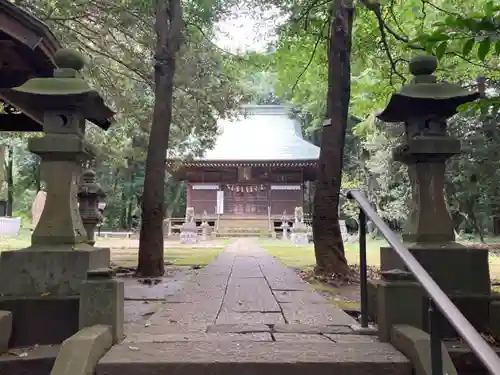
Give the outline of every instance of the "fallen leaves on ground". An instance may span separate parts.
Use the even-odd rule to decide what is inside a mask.
[[[316,275],[313,270],[299,270],[299,275],[304,281],[309,282],[315,281],[335,288],[338,288],[345,285],[359,284],[360,280],[360,272],[359,265],[349,265],[350,275],[342,275],[336,274],[326,275]],[[367,279],[380,279],[380,270],[378,267],[368,266],[367,269]]]

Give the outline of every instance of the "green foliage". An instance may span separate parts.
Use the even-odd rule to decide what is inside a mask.
[[[496,164],[498,144],[495,131],[490,129],[486,138],[483,126],[492,127],[500,106],[498,95],[500,39],[500,7],[497,2],[488,1],[474,2],[470,0],[460,1],[395,0],[381,3],[362,1],[354,2],[356,16],[353,31],[353,46],[351,60],[351,114],[360,118],[361,122],[353,127],[347,138],[344,159],[343,190],[356,185],[365,187],[367,194],[381,216],[396,227],[401,227],[407,214],[406,202],[409,196],[409,184],[404,165],[392,162],[392,147],[399,143],[403,126],[378,123],[373,116],[385,106],[390,95],[408,81],[408,62],[416,53],[433,53],[440,61],[437,77],[474,89],[478,88],[477,76],[485,77],[486,97],[475,103],[463,106],[461,114],[451,122],[451,131],[464,140],[464,153],[451,161],[447,182],[448,201],[458,228],[467,231],[484,232],[491,223],[491,218],[499,215],[496,202],[497,168]],[[298,113],[303,120],[305,129],[310,132],[320,128],[325,113],[327,81],[326,45],[330,3],[311,0],[281,1],[273,2],[287,12],[289,18],[279,29],[279,39],[270,63],[265,67],[276,74],[276,92],[299,107]],[[344,215],[356,220],[358,212],[345,201],[342,208]],[[366,155],[365,161],[358,160],[362,150]]]
[[[78,49],[86,56],[88,63],[83,73],[90,84],[103,95],[108,105],[117,111],[116,122],[106,134],[91,126],[87,130],[87,138],[100,152],[93,165],[108,196],[105,225],[112,228],[129,227],[131,217],[137,210],[143,185],[145,159],[154,101],[153,63],[155,46],[154,11],[153,2],[142,0],[36,0],[21,1],[19,6],[45,22],[64,46]],[[218,118],[231,116],[241,100],[246,98],[245,87],[241,84],[239,75],[241,60],[229,56],[212,43],[214,22],[225,16],[234,1],[208,0],[184,0],[183,4],[185,20],[184,38],[174,81],[173,119],[171,129],[169,151],[180,156],[198,155],[213,144],[217,131],[216,122]],[[39,184],[39,161],[26,151],[26,137],[15,134],[2,134],[0,140],[14,147],[15,155],[14,202],[15,210],[30,216],[32,199]],[[180,183],[167,176],[165,187],[167,194],[167,211],[175,215],[181,215],[184,200]]]
[[[450,56],[457,56],[469,64],[483,68],[480,74],[488,79],[494,86],[499,76],[500,70],[498,66],[500,59],[500,5],[492,1],[488,1],[468,12],[458,12],[442,10],[446,15],[444,19],[433,23],[427,32],[420,34],[415,41],[420,43],[428,52],[435,54],[442,64],[446,64]],[[500,98],[497,93],[492,97],[483,99],[479,102],[462,106],[461,110],[466,111],[472,110],[477,113],[497,112],[500,108]],[[476,77],[471,77],[472,82]]]

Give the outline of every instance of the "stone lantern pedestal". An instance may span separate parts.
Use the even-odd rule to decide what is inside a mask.
[[[393,151],[394,160],[407,165],[412,190],[409,205],[409,215],[402,239],[406,246],[441,288],[453,301],[471,323],[480,331],[484,331],[488,323],[490,286],[488,250],[469,248],[455,242],[454,227],[444,196],[444,181],[446,160],[460,152],[460,141],[447,134],[447,119],[455,114],[459,105],[476,99],[479,94],[469,92],[449,83],[438,83],[433,73],[437,66],[436,58],[429,56],[418,56],[411,61],[410,70],[414,76],[412,82],[401,89],[400,93],[393,95],[388,106],[378,117],[385,122],[402,122],[405,126],[405,141]],[[391,328],[395,324],[410,324],[425,331],[428,327],[428,298],[413,277],[398,278],[395,274],[404,274],[407,270],[397,254],[391,248],[383,247],[380,252],[382,274],[390,276],[371,282],[369,288],[369,314],[378,321],[380,339],[389,341]],[[443,320],[441,335],[454,336],[454,329]]]
[[[308,244],[307,228],[303,221],[303,211],[302,207],[295,207],[295,220],[292,226],[291,231],[291,240],[293,244],[299,245]]]
[[[194,220],[194,208],[189,206],[186,210],[186,216],[185,221],[181,227],[180,240],[181,244],[193,244],[198,243],[198,229]]]
[[[94,151],[84,139],[85,124],[86,118],[93,118],[104,104],[95,91],[91,90],[77,73],[83,66],[83,61],[79,55],[69,50],[60,50],[55,55],[58,67],[51,78],[34,78],[12,91],[22,100],[33,102],[35,107],[44,112],[44,137],[29,139],[29,150],[41,157],[41,172],[46,185],[47,197],[40,219],[32,235],[30,248],[1,252],[0,271],[0,310],[10,310],[13,315],[13,335],[11,339],[11,346],[24,346],[36,344],[58,344],[78,331],[81,283],[86,280],[88,270],[109,267],[110,250],[106,248],[95,248],[87,243],[87,234],[80,215],[77,201],[78,183],[82,162],[94,157]]]

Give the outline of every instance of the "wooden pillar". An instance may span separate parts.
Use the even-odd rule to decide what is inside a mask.
[[[187,198],[186,207],[192,207],[192,184],[188,183],[187,186]]]
[[[300,180],[301,192],[301,206],[304,211],[304,189],[305,185],[304,176],[304,171],[302,166],[300,170],[301,174],[301,178],[300,176],[301,182]]]

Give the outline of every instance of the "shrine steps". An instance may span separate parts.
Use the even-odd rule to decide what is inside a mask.
[[[241,217],[221,216],[219,219],[216,234],[217,237],[252,237],[269,236],[270,232],[269,227],[269,220],[267,216],[253,217]]]
[[[246,218],[236,217],[228,217],[220,216],[218,223],[219,230],[223,229],[236,228],[260,229],[269,230],[269,220],[267,216],[259,217],[250,217]]]

